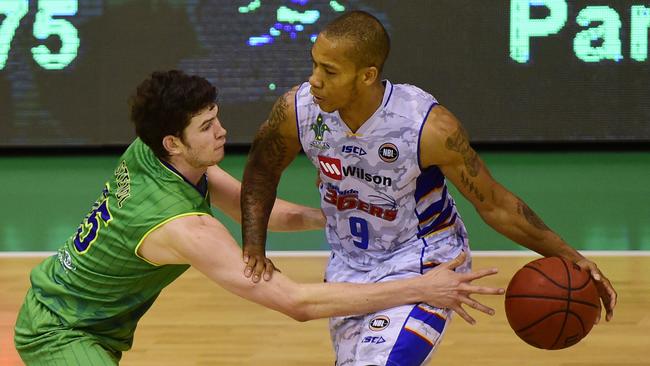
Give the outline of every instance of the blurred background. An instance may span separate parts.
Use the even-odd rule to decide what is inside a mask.
[[[206,77],[219,88],[220,118],[229,132],[226,158],[221,166],[240,179],[247,151],[257,127],[263,122],[276,98],[293,86],[307,80],[311,69],[310,49],[320,28],[347,9],[368,10],[383,22],[392,38],[392,48],[383,76],[393,82],[415,84],[433,95],[465,124],[472,142],[499,181],[522,198],[556,231],[577,248],[597,250],[650,250],[650,62],[647,48],[650,6],[641,1],[417,0],[329,1],[309,0],[265,1],[135,0],[0,0],[0,251],[53,251],[72,234],[114,169],[117,158],[134,137],[126,102],[138,83],[153,71],[175,68]],[[319,202],[315,185],[316,169],[301,155],[282,178],[279,197],[317,207]],[[520,247],[489,229],[457,191],[455,195],[475,250],[516,250]],[[269,241],[270,250],[328,250],[321,231],[296,234],[272,234]],[[239,239],[239,225],[217,213]]]

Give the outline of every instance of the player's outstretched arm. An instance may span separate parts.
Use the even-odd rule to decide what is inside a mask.
[[[481,159],[470,145],[467,134],[455,116],[442,106],[437,106],[432,109],[423,129],[421,144],[421,161],[425,167],[437,165],[445,175],[474,206],[484,221],[497,231],[516,242],[544,256],[559,256],[574,262],[584,269],[589,270],[595,280],[607,314],[606,319],[611,320],[616,302],[616,292],[611,284],[594,263],[584,257],[547,226],[541,219],[525,202],[494,180]]]
[[[368,284],[334,283],[297,284],[281,273],[276,273],[270,281],[252,282],[240,274],[245,265],[240,259],[239,247],[223,225],[211,216],[187,216],[172,220],[149,234],[140,247],[139,254],[151,262],[159,264],[190,264],[227,290],[242,297],[283,313],[299,321],[336,316],[363,314],[410,303],[426,302],[434,306],[451,308],[471,324],[475,322],[462,307],[463,304],[491,315],[493,310],[470,297],[471,294],[503,294],[504,290],[473,285],[471,281],[496,273],[496,269],[488,269],[472,273],[457,273],[452,270],[465,261],[464,254],[450,262],[442,264],[423,275],[409,279]]]
[[[323,229],[325,225],[325,218],[319,208],[314,208],[296,204],[280,199],[276,199],[269,219],[268,230],[278,232],[316,230]],[[219,167],[215,165],[208,168],[207,171],[211,202],[212,206],[218,208],[235,221],[241,223],[241,182]]]
[[[242,222],[243,256],[246,267],[244,272],[246,277],[252,277],[253,282],[258,282],[263,273],[264,278],[268,280],[272,276],[274,267],[271,261],[265,257],[266,234],[268,222],[276,197],[278,184],[282,172],[296,156],[301,148],[298,138],[294,100],[297,87],[278,98],[268,118],[262,125],[255,136],[245,169],[243,177],[241,202]]]

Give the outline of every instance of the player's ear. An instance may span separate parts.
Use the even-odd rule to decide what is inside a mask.
[[[171,135],[168,135],[163,138],[162,142],[163,146],[170,156],[179,154],[180,152],[180,148],[181,142],[179,138],[175,136]]]
[[[379,76],[379,72],[377,68],[375,66],[372,66],[364,68],[362,78],[363,83],[367,85],[371,85],[376,81]]]

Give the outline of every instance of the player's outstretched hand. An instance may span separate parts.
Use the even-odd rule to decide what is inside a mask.
[[[441,308],[448,308],[454,311],[466,321],[471,324],[477,323],[465,310],[462,306],[464,304],[472,308],[490,315],[494,315],[495,310],[471,298],[470,294],[477,294],[500,295],[506,291],[502,288],[497,288],[473,285],[471,281],[495,274],[499,271],[495,268],[483,269],[475,272],[461,273],[454,272],[454,269],[463,263],[466,258],[466,253],[462,252],[460,255],[450,262],[443,263],[428,272],[423,277],[427,280],[428,290],[427,295],[429,298],[426,302],[430,305]]]
[[[271,280],[274,269],[275,270],[279,271],[270,259],[266,258],[265,254],[263,249],[244,248],[243,253],[243,260],[246,265],[244,272],[244,274],[247,278],[251,278],[253,282],[258,283],[262,275],[265,281]]]
[[[617,294],[609,280],[602,273],[595,263],[586,258],[582,258],[575,263],[584,270],[590,272],[591,276],[594,280],[600,297],[606,311],[606,320],[609,321],[613,318],[613,311],[617,302]],[[600,313],[595,321],[596,325],[600,320]]]

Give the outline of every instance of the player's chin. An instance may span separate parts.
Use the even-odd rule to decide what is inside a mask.
[[[319,105],[319,108],[324,112],[328,113],[332,113],[338,109],[334,106],[326,104],[328,103],[322,103],[322,101]]]
[[[220,149],[217,153],[215,157],[215,161],[214,163],[216,164],[222,161],[225,156],[225,152],[224,149]]]

